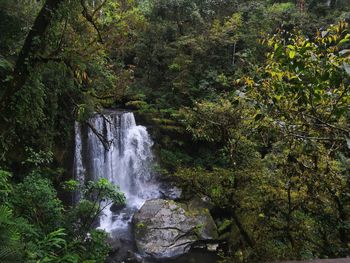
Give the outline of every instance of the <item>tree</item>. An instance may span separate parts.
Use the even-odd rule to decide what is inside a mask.
[[[136,2],[95,1],[96,7],[84,1],[48,1],[31,3],[30,8],[34,14],[24,18],[19,3],[6,0],[2,12],[4,18],[9,17],[18,22],[18,28],[30,28],[29,32],[22,30],[14,46],[14,39],[8,38],[4,35],[3,39],[9,42],[7,50],[0,59],[0,72],[3,88],[0,92],[3,97],[0,115],[0,130],[1,162],[8,164],[6,159],[11,159],[12,165],[18,165],[25,157],[25,147],[30,147],[38,151],[42,150],[50,151],[54,145],[66,145],[70,143],[74,120],[87,115],[103,105],[112,105],[116,99],[122,98],[133,79],[133,66],[123,62],[123,55],[128,52],[127,43],[134,43],[136,28],[143,27],[143,17],[136,6]],[[10,24],[5,31],[12,29]],[[10,152],[16,148],[16,154]],[[55,143],[65,137],[59,144]],[[14,158],[6,158],[13,154]],[[43,134],[40,130],[48,131]],[[34,16],[33,23],[30,16]],[[66,122],[70,125],[61,125]]]
[[[269,54],[266,67],[261,69],[265,76],[257,82],[246,82],[249,87],[249,96],[256,104],[258,111],[256,115],[260,122],[257,129],[265,139],[266,146],[275,144],[279,148],[273,148],[268,158],[273,158],[272,165],[273,169],[278,169],[278,155],[282,157],[281,169],[282,179],[287,186],[284,199],[287,205],[284,231],[293,249],[304,245],[297,244],[295,240],[300,240],[300,234],[308,232],[299,229],[300,219],[309,221],[308,225],[313,232],[307,234],[306,240],[318,249],[321,256],[342,256],[348,249],[348,231],[346,226],[349,220],[348,193],[346,187],[348,180],[344,169],[348,164],[348,143],[349,125],[348,110],[349,98],[348,67],[349,27],[347,23],[342,22],[321,32],[312,40],[299,33],[285,35],[284,31],[267,41],[272,50]],[[333,232],[336,225],[337,233]],[[282,208],[280,204],[275,206]],[[321,215],[317,211],[323,211]],[[329,248],[330,244],[333,250]]]
[[[36,18],[33,25],[26,38],[22,48],[18,56],[16,64],[14,68],[12,79],[6,87],[2,92],[0,99],[0,111],[4,108],[5,104],[16,92],[20,90],[25,83],[28,77],[29,73],[29,68],[34,65],[35,54],[43,40],[43,38],[50,24],[55,13],[63,2],[63,0],[46,0],[46,1]]]
[[[349,29],[346,23],[342,22],[318,34],[312,39],[305,37],[299,32],[291,34],[282,31],[272,37],[266,42],[270,48],[265,65],[258,70],[259,74],[237,80],[235,86],[236,90],[223,99],[215,101],[203,101],[181,111],[183,123],[196,140],[202,140],[220,145],[222,157],[226,161],[223,167],[208,166],[200,167],[179,167],[177,174],[189,192],[205,195],[225,211],[232,211],[222,221],[223,235],[229,243],[232,252],[229,256],[228,263],[233,257],[239,260],[246,260],[307,259],[317,257],[337,257],[346,255],[348,250],[348,226],[350,215],[348,183],[349,151],[348,144],[349,125],[348,110],[349,99],[348,66]],[[236,244],[237,234],[242,238],[242,243]],[[239,253],[244,256],[239,259]]]

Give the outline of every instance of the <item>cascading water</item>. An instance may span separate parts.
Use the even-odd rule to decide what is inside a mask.
[[[126,207],[115,213],[108,207],[104,210],[104,214],[100,218],[100,224],[99,228],[103,229],[112,234],[117,233],[119,237],[130,232],[129,228],[133,213],[142,206],[145,201],[159,196],[159,191],[157,186],[152,179],[151,166],[153,158],[151,147],[153,143],[145,127],[136,125],[133,113],[127,112],[111,112],[104,114],[97,114],[88,120],[87,124],[75,124],[75,155],[74,162],[75,178],[82,184],[88,180],[97,180],[104,177],[114,184],[118,185],[126,197],[127,203]]]

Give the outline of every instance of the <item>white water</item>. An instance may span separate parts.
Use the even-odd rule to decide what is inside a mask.
[[[76,122],[75,125],[75,146],[74,165],[74,176],[76,180],[80,182],[80,184],[83,184],[84,180],[85,172],[86,172],[82,162],[82,149],[81,132],[81,128],[78,122]],[[80,193],[77,193],[76,199],[78,199],[74,201],[76,201],[80,199]]]
[[[153,160],[152,149],[153,143],[145,127],[136,125],[133,113],[125,112],[121,113],[114,112],[103,115],[96,115],[89,120],[90,127],[86,125],[75,124],[75,155],[74,162],[75,178],[82,184],[88,180],[97,180],[104,177],[114,184],[119,186],[121,191],[125,194],[128,206],[117,213],[113,213],[108,206],[103,212],[104,213],[100,218],[100,224],[99,228],[111,233],[123,231],[128,229],[132,218],[133,213],[141,207],[147,199],[155,198],[159,196],[159,192],[157,185],[152,182],[152,174],[150,168]]]

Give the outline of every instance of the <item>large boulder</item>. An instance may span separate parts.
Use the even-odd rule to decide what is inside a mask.
[[[176,202],[172,200],[154,199],[145,202],[143,206],[134,216],[133,221],[135,238],[137,247],[140,253],[157,259],[175,257],[187,253],[193,244],[199,242],[204,242],[217,239],[218,237],[216,225],[207,208],[197,207]]]

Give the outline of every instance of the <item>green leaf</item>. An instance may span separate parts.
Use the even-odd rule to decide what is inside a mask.
[[[0,69],[11,70],[12,68],[12,64],[7,60],[0,56]]]
[[[296,53],[294,50],[290,50],[289,53],[289,57],[292,59],[295,57]]]

